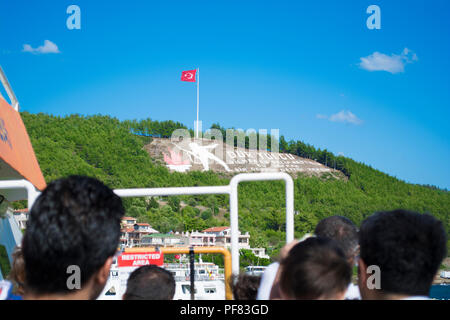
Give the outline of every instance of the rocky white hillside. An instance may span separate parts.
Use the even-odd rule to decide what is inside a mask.
[[[345,177],[341,172],[325,166],[313,160],[299,157],[293,154],[244,149],[230,146],[219,141],[204,139],[192,141],[173,142],[169,139],[159,138],[154,138],[152,142],[143,147],[156,162],[165,165],[172,171],[185,172],[193,170],[205,171],[210,170],[216,172],[234,174],[246,172],[270,172],[277,171],[286,172],[296,176],[300,173],[308,175],[322,176],[325,174],[339,178]]]

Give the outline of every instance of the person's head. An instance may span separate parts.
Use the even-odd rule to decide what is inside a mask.
[[[331,239],[319,237],[311,237],[293,246],[286,258],[281,261],[280,292],[282,299],[314,300],[319,299],[331,299],[335,300],[344,299],[344,297],[351,279],[352,271],[344,253],[338,245]]]
[[[109,276],[109,270],[114,256],[118,248],[120,235],[120,219],[125,214],[121,199],[109,188],[96,179],[82,176],[71,176],[51,182],[36,200],[31,210],[22,244],[25,267],[28,298],[58,298],[69,299],[72,294],[78,294],[80,298],[96,299],[101,292]]]
[[[167,270],[154,265],[146,265],[138,268],[131,273],[128,279],[126,292],[123,296],[123,300],[172,300],[175,293],[175,280],[171,272]]]
[[[12,283],[14,287],[13,289],[13,293],[20,296],[24,295],[25,291],[25,284],[26,280],[25,275],[25,266],[24,262],[23,253],[21,247],[16,247],[12,255],[12,260],[11,269],[8,278]]]
[[[433,279],[446,253],[446,235],[442,223],[431,215],[401,210],[386,212],[378,212],[364,220],[359,231],[360,238],[359,283],[360,291],[363,299],[394,299],[409,296],[428,296]],[[379,269],[379,275],[375,274]]]
[[[358,248],[358,231],[356,225],[349,219],[345,217],[341,216],[332,216],[321,220],[317,225],[314,232],[318,236],[328,238],[334,240],[341,248],[348,259],[349,263],[353,265]]]
[[[235,300],[256,300],[257,295],[259,286],[262,277],[253,275],[245,274],[241,274],[233,279],[232,277],[232,289],[233,295]]]

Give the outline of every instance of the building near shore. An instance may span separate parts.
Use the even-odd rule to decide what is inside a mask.
[[[138,223],[136,218],[130,217],[123,217],[121,223],[121,232],[120,243],[122,248],[141,247],[147,247],[151,246],[158,247],[203,247],[216,246],[231,249],[231,228],[228,226],[211,227],[201,231],[195,230],[184,232],[177,232],[161,233],[157,230],[153,228],[147,223]],[[239,249],[243,249],[250,250],[256,257],[268,259],[270,258],[266,253],[264,248],[251,248],[250,243],[250,235],[248,232],[242,233],[238,230],[238,239]]]
[[[217,246],[221,246],[225,247],[229,249],[231,246],[231,228],[228,226],[221,226],[219,227],[213,227],[206,229],[202,231],[203,233],[215,235],[216,239],[215,244]],[[251,250],[254,255],[261,258],[269,259],[270,258],[265,252],[265,248],[250,248],[250,236],[248,232],[242,234],[238,230],[238,241],[239,249],[244,249]]]
[[[144,247],[150,246],[161,247],[178,247],[183,246],[183,247],[187,245],[187,238],[178,234],[168,233],[162,234],[164,233],[154,233],[146,235],[142,237],[140,245]]]
[[[142,246],[142,241],[143,237],[152,234],[156,234],[160,232],[153,228],[147,223],[137,223],[137,219],[132,217],[123,217],[121,220],[121,230],[120,243],[121,247],[129,248],[132,247],[137,247]]]
[[[212,227],[201,231],[208,234],[212,234],[216,236],[216,246],[222,246],[227,248],[231,248],[231,228],[228,226],[223,226],[219,227]],[[250,237],[249,233],[242,234],[238,230],[238,235],[239,249],[250,249],[249,241]]]

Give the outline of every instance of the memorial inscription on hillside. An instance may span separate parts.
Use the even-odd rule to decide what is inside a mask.
[[[286,153],[277,153],[268,151],[252,150],[242,148],[238,148],[227,145],[219,141],[203,139],[199,140],[182,142],[173,142],[169,139],[154,138],[152,142],[144,147],[151,157],[162,161],[171,171],[184,172],[195,170],[202,171],[211,170],[215,172],[232,173],[231,174],[257,172],[284,172],[296,175],[301,172],[310,175],[316,175],[320,176],[324,173],[329,173],[337,177],[341,177],[343,173],[323,165],[313,160]]]

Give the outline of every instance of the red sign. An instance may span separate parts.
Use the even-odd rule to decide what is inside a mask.
[[[123,253],[119,256],[118,261],[118,267],[138,267],[146,265],[153,265],[162,266],[164,260],[163,253],[159,252],[138,252],[134,253]]]
[[[181,81],[196,82],[196,77],[195,79],[196,71],[197,70],[191,70],[187,71],[182,71]]]

